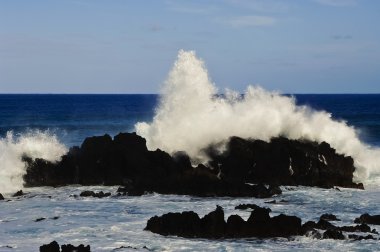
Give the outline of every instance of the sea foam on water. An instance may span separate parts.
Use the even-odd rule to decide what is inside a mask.
[[[267,91],[258,86],[248,86],[243,96],[233,91],[227,90],[225,96],[218,96],[218,91],[215,85],[211,81],[203,61],[196,57],[195,51],[186,51],[180,50],[176,61],[163,86],[160,102],[151,123],[142,122],[135,125],[136,132],[147,139],[147,144],[149,149],[159,148],[171,153],[178,151],[186,151],[195,162],[205,162],[207,158],[202,150],[210,144],[223,142],[233,135],[245,138],[259,139],[267,141],[276,136],[282,136],[292,139],[305,139],[320,142],[324,141],[328,143],[340,153],[353,157],[356,166],[355,179],[361,182],[368,182],[369,178],[373,179],[380,171],[380,149],[372,147],[360,141],[356,130],[345,122],[332,119],[331,114],[324,111],[316,111],[306,106],[297,106],[294,98]]]
[[[16,136],[11,132],[8,132],[4,138],[0,138],[0,193],[11,193],[23,188],[23,176],[26,172],[25,164],[22,160],[22,156],[25,155],[31,158],[42,158],[49,161],[58,161],[67,151],[66,147],[58,141],[57,137],[46,132],[38,131],[33,131],[22,135]]]

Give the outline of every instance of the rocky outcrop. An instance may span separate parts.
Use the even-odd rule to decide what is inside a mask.
[[[322,220],[329,221],[340,221],[340,219],[339,219],[333,214],[324,214],[320,216],[321,221]]]
[[[40,247],[40,252],[60,252],[60,248],[59,244],[55,241],[52,242],[48,244],[45,244],[41,246]]]
[[[287,185],[296,185],[315,186],[329,188],[336,186],[356,188],[363,188],[363,184],[357,184],[353,182],[353,173],[355,170],[353,159],[339,154],[326,142],[319,143],[303,140],[291,140],[282,137],[274,138],[269,142],[258,140],[249,140],[236,137],[232,137],[227,144],[226,152],[219,153],[216,147],[211,146],[206,151],[212,159],[209,165],[215,169],[219,169],[221,173],[221,177],[252,183],[261,183]]]
[[[84,191],[80,193],[80,196],[83,197],[91,197],[102,198],[111,196],[111,193],[107,192],[109,193],[105,193],[102,191],[98,192],[90,191]]]
[[[177,153],[172,156],[158,149],[154,151],[148,151],[145,139],[133,133],[120,133],[113,139],[108,135],[86,138],[81,147],[73,147],[57,164],[41,159],[33,160],[24,156],[24,160],[27,164],[27,172],[24,178],[26,186],[60,186],[70,184],[95,185],[124,185],[125,190],[123,193],[130,195],[141,195],[145,192],[156,192],[164,194],[182,194],[202,196],[245,196],[265,198],[282,192],[279,188],[274,186],[254,185],[249,185],[240,181],[235,181],[227,179],[220,179],[214,171],[203,165],[199,165],[195,168],[191,165],[189,156],[182,152]]]
[[[245,210],[249,209],[254,210],[258,208],[259,208],[259,206],[255,204],[239,204],[239,205],[235,207],[235,209],[240,210]]]
[[[255,140],[246,140],[236,137],[232,137],[227,144],[227,150],[219,154],[212,145],[204,151],[211,158],[207,166],[201,164],[196,167],[192,166],[189,157],[183,152],[178,152],[172,155],[160,150],[151,151],[147,149],[145,139],[133,133],[121,133],[112,138],[108,135],[86,138],[80,147],[72,147],[67,154],[63,156],[61,161],[54,163],[41,159],[33,159],[24,155],[23,159],[27,165],[26,173],[24,179],[26,186],[60,186],[70,184],[93,185],[122,185],[127,189],[119,194],[141,195],[147,192],[156,192],[164,194],[184,194],[202,196],[245,196],[265,198],[282,193],[278,186],[264,186],[264,184],[271,185],[302,185],[328,187],[336,186],[361,188],[363,186],[352,182],[354,168],[352,158],[337,154],[327,143],[318,144],[313,142],[291,140],[284,138],[275,138],[270,142]]]
[[[24,195],[24,192],[21,190],[17,191],[17,192],[13,194],[13,197],[19,197]]]
[[[371,224],[376,225],[380,225],[380,215],[370,215],[367,213],[366,213],[357,218],[356,218],[354,222],[357,223]]]
[[[166,236],[171,235],[188,238],[226,239],[235,238],[249,238],[253,237],[258,238],[287,237],[302,235],[318,239],[337,239],[341,240],[346,239],[360,240],[367,239],[376,239],[373,234],[378,235],[377,231],[364,224],[353,226],[336,226],[321,218],[318,223],[309,221],[301,225],[301,219],[295,216],[289,216],[282,214],[272,217],[268,214],[272,211],[268,208],[263,208],[256,205],[251,205],[254,209],[246,222],[238,215],[230,215],[226,222],[223,209],[219,206],[213,211],[201,218],[194,211],[188,211],[180,213],[168,213],[161,216],[154,216],[148,220],[145,230]],[[371,233],[371,235],[362,236],[357,234],[349,234],[351,233]],[[249,205],[243,205],[238,209],[246,209]]]
[[[90,245],[85,246],[82,244],[81,244],[78,246],[74,246],[70,244],[64,245],[61,246],[61,250],[59,244],[55,241],[54,241],[49,244],[47,244],[40,246],[40,252],[91,252]]]
[[[215,210],[201,218],[194,212],[171,213],[165,214],[159,217],[155,216],[148,220],[145,230],[164,235],[176,235],[181,237],[194,238],[206,238],[210,239],[229,238],[237,238],[258,237],[262,238],[271,237],[288,237],[301,234],[301,221],[298,217],[292,216],[281,215],[273,217],[269,216],[270,209],[266,208],[256,208],[246,222],[239,215],[232,215],[225,221],[223,209],[219,206]]]
[[[1,193],[0,194],[0,200],[4,200],[5,199]]]

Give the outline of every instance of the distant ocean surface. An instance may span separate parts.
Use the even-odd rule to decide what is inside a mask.
[[[150,122],[154,115],[154,110],[159,100],[159,95],[126,94],[122,95],[78,95],[0,94],[0,137],[4,137],[8,131],[12,131],[15,135],[32,130],[48,130],[57,136],[61,142],[67,146],[78,145],[88,136],[108,134],[114,135],[120,132],[133,131],[135,123],[145,121]],[[380,146],[380,94],[296,94],[297,105],[307,105],[317,110],[324,110],[332,114],[333,118],[346,121],[350,125],[357,129],[362,140],[371,145]]]

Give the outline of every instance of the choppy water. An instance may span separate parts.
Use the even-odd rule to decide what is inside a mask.
[[[90,244],[94,251],[112,251],[123,246],[132,247],[114,251],[136,251],[147,251],[144,246],[153,251],[250,251],[254,250],[265,251],[303,251],[307,250],[322,251],[375,251],[379,249],[379,241],[351,241],[321,240],[305,237],[296,237],[292,239],[279,238],[275,239],[242,239],[220,240],[188,239],[173,237],[165,237],[143,230],[148,219],[155,215],[159,215],[169,212],[195,211],[201,216],[215,209],[216,204],[222,206],[225,211],[225,218],[232,214],[239,214],[245,219],[249,217],[250,211],[235,210],[234,207],[242,203],[252,203],[272,208],[271,216],[283,213],[301,217],[303,221],[312,220],[317,221],[320,215],[324,213],[332,213],[342,220],[334,224],[341,225],[353,225],[353,220],[362,213],[367,212],[371,214],[379,213],[380,205],[378,198],[379,190],[375,188],[369,188],[364,191],[348,189],[337,190],[300,187],[283,188],[284,194],[276,197],[277,201],[283,199],[289,203],[275,204],[264,203],[273,199],[229,198],[203,198],[184,196],[151,194],[140,197],[115,197],[99,199],[95,198],[75,198],[71,196],[87,189],[115,192],[117,187],[65,187],[56,189],[46,188],[33,188],[27,189],[28,194],[21,198],[5,202],[0,202],[0,251],[37,251],[40,245],[56,240],[59,244],[71,243],[77,245],[81,243]],[[43,218],[47,219],[36,223],[36,218]],[[59,217],[56,221],[50,218]]]
[[[201,239],[186,239],[175,237],[164,237],[143,230],[149,217],[169,212],[186,211],[195,211],[201,216],[215,209],[217,203],[225,209],[226,217],[236,212],[245,218],[249,217],[249,212],[234,210],[235,206],[241,203],[253,203],[273,209],[272,216],[282,213],[299,216],[304,221],[317,220],[322,213],[335,213],[342,221],[337,225],[352,225],[355,218],[366,212],[373,214],[380,214],[380,186],[375,184],[363,191],[345,189],[341,191],[301,187],[285,191],[278,199],[288,199],[289,203],[276,205],[263,203],[271,199],[231,198],[200,198],[185,196],[163,195],[153,194],[140,197],[128,197],[96,199],[90,198],[75,198],[69,196],[87,189],[115,192],[117,187],[82,187],[74,186],[59,188],[27,188],[25,197],[8,201],[0,201],[0,251],[37,251],[40,245],[56,240],[61,244],[90,244],[94,251],[112,251],[123,246],[128,248],[114,251],[145,250],[144,246],[153,251],[250,251],[254,250],[269,251],[303,251],[307,250],[320,251],[379,251],[379,241],[352,241],[318,240],[306,237],[297,237],[293,239],[247,239],[210,241]],[[80,144],[86,136],[108,134],[113,135],[121,131],[132,130],[136,122],[152,120],[158,99],[157,95],[0,95],[0,161],[0,183],[5,175],[10,179],[14,176],[6,172],[14,166],[13,162],[7,163],[8,157],[17,158],[19,148],[29,149],[31,143],[3,139],[9,131],[13,131],[16,136],[34,130],[48,130],[56,135],[59,141],[67,146]],[[329,111],[335,119],[343,119],[360,130],[360,136],[363,141],[375,146],[380,146],[380,95],[296,95],[297,103]],[[44,138],[38,140],[42,150]],[[35,222],[41,216],[47,220]],[[56,216],[60,217],[56,220],[50,219]]]

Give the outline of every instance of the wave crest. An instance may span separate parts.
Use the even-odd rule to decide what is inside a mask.
[[[15,136],[10,130],[4,138],[0,138],[0,193],[10,193],[23,188],[23,176],[26,172],[25,164],[22,160],[22,156],[25,155],[34,159],[37,158],[42,158],[46,160],[54,162],[59,160],[67,151],[66,147],[58,141],[57,137],[46,131],[45,132],[39,131],[33,131]]]
[[[203,61],[197,58],[194,51],[185,51],[181,50],[175,63],[164,84],[161,99],[151,123],[141,122],[135,125],[136,132],[147,139],[148,149],[160,148],[171,153],[181,150],[185,151],[191,156],[193,160],[202,161],[206,159],[202,150],[210,144],[221,142],[232,136],[258,139],[269,141],[272,137],[283,136],[292,139],[306,139],[319,142],[326,141],[340,153],[354,157],[356,168],[355,177],[357,181],[365,182],[369,178],[379,174],[380,168],[380,149],[372,147],[360,141],[356,130],[344,121],[333,120],[330,113],[323,111],[316,111],[306,106],[297,106],[294,98],[267,91],[257,86],[248,86],[243,96],[228,89],[225,96],[218,96],[216,87],[211,81]]]

